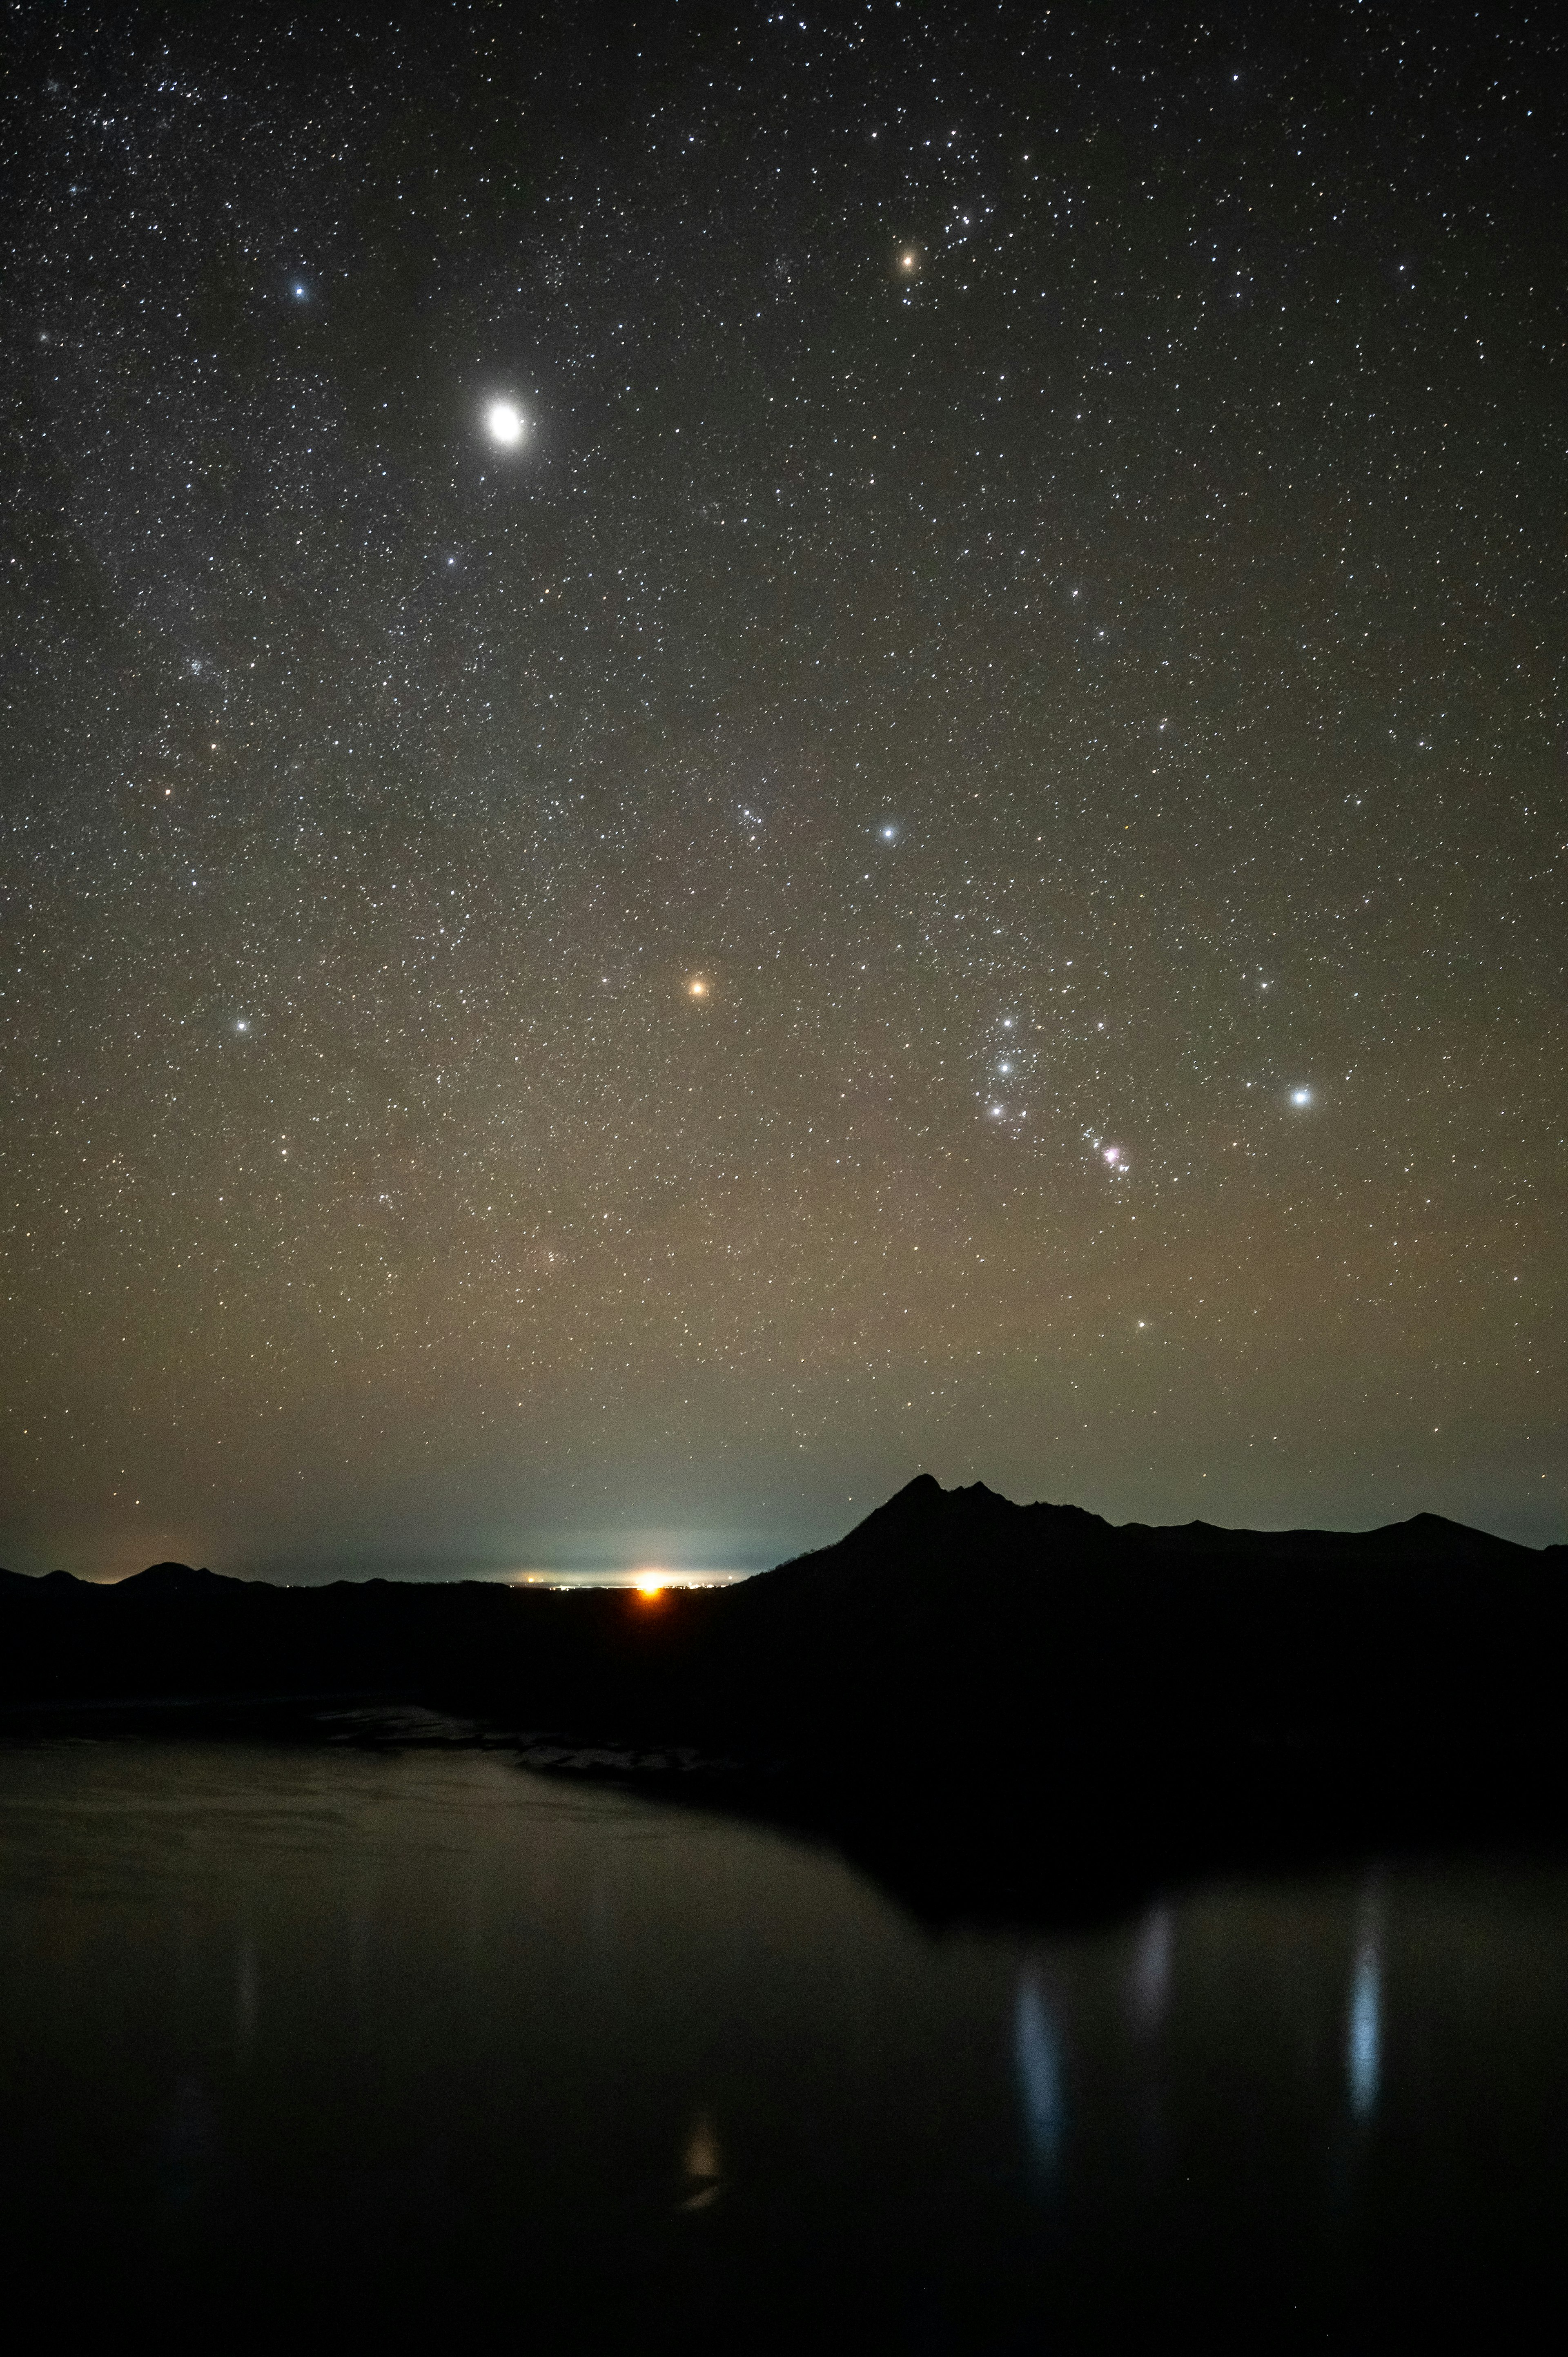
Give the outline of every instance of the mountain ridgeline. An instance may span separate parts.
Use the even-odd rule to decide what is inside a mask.
[[[1532,1550],[1427,1514],[1367,1534],[1113,1525],[1071,1506],[1016,1505],[980,1485],[948,1491],[920,1475],[839,1542],[726,1590],[557,1592],[487,1583],[349,1582],[286,1589],[166,1563],[113,1587],[0,1573],[0,1704],[13,1712],[75,1705],[358,1698],[415,1701],[597,1741],[686,1743],[752,1760],[976,1760],[1026,1770],[1096,1757],[1163,1763],[1302,1752],[1396,1752],[1406,1757],[1550,1754],[1564,1732],[1565,1546]]]

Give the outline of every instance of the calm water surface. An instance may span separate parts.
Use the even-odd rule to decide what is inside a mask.
[[[63,1741],[0,1750],[0,2247],[9,2298],[47,2292],[59,2323],[105,2307],[235,2342],[304,2328],[502,2335],[515,2347],[1047,2349],[1130,2346],[1182,2324],[1268,2346],[1400,2346],[1534,2297],[1556,2330],[1558,2257],[1568,2228],[1568,1874],[1557,1867],[1482,1864],[1202,1889],[1091,1936],[930,1935],[835,1857],[760,1831],[539,1780],[499,1755]]]

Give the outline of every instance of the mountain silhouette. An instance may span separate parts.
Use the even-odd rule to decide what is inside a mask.
[[[0,1700],[367,1692],[503,1712],[601,1734],[655,1733],[771,1757],[914,1744],[983,1742],[1015,1758],[1113,1747],[1121,1756],[1328,1742],[1450,1743],[1483,1729],[1544,1741],[1561,1724],[1556,1666],[1563,1636],[1563,1548],[1533,1550],[1428,1513],[1366,1533],[1114,1524],[1072,1505],[1016,1504],[979,1483],[949,1491],[921,1473],[835,1543],[725,1591],[666,1591],[654,1609],[623,1591],[541,1592],[487,1583],[349,1583],[287,1589],[166,1562],[107,1587],[70,1578],[0,1577],[5,1634]]]
[[[136,1601],[208,1598],[244,1584],[204,1567],[197,1569],[177,1562],[164,1562],[153,1566],[115,1584],[115,1593],[124,1598],[134,1598]]]
[[[760,1756],[930,1741],[933,1728],[1020,1757],[1113,1745],[1121,1753],[1352,1741],[1448,1742],[1484,1727],[1543,1740],[1557,1728],[1565,1548],[1530,1549],[1429,1513],[1368,1532],[1230,1530],[1208,1523],[1115,1525],[1071,1504],[1017,1504],[980,1483],[948,1490],[922,1472],[837,1541],[725,1591],[666,1591],[654,1608],[624,1591],[548,1592],[487,1583],[349,1583],[285,1588],[166,1562],[112,1586],[0,1574],[0,1700],[367,1692],[503,1712],[607,1736],[628,1731],[722,1744]]]
[[[661,1791],[824,1832],[927,1914],[1089,1907],[1198,1867],[1415,1840],[1568,1835],[1568,1718],[1563,1696],[1568,1546],[1530,1549],[1429,1513],[1362,1533],[1112,1523],[1070,1504],[1016,1504],[979,1483],[950,1491],[921,1473],[833,1544],[725,1590],[562,1592],[491,1583],[348,1582],[285,1588],[166,1562],[113,1586],[0,1573],[0,1724],[91,1711],[142,1724],[310,1727],[322,1708],[354,1703],[405,1740],[410,1704],[466,1717],[478,1739],[512,1739],[532,1763],[641,1777]]]
[[[47,1574],[34,1577],[0,1568],[0,1600],[11,1594],[22,1598],[38,1594],[56,1595],[73,1591],[87,1585],[62,1569],[56,1569]]]

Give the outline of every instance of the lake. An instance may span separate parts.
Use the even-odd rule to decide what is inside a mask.
[[[432,2331],[570,2350],[867,2345],[924,2351],[1144,2346],[1178,2328],[1270,2347],[1395,2345],[1535,2293],[1553,2304],[1568,2203],[1568,1875],[1560,1865],[1483,1859],[1197,1888],[1090,1932],[930,1932],[833,1855],[770,1831],[526,1772],[502,1753],[164,1741],[54,1740],[0,1749],[0,2240],[10,2306],[45,2296],[57,2330],[116,2312],[165,2337]]]

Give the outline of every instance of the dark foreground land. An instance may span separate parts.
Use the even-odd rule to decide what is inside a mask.
[[[478,1583],[279,1588],[164,1564],[113,1587],[0,1573],[0,1726],[174,1724],[413,1731],[392,1706],[441,1713],[444,1738],[513,1742],[535,1764],[628,1777],[683,1800],[743,1809],[828,1835],[926,1913],[1069,1914],[1122,1904],[1155,1884],[1216,1866],[1444,1843],[1568,1837],[1568,1711],[1564,1708],[1567,1546],[1534,1551],[1429,1515],[1366,1534],[1112,1526],[1073,1507],[1017,1506],[980,1486],[948,1492],[922,1475],[838,1543],[728,1590],[548,1592]]]

